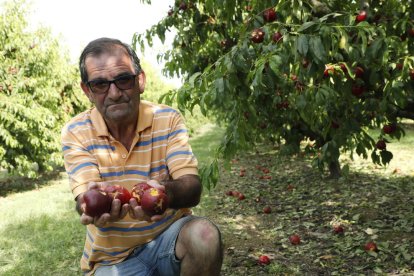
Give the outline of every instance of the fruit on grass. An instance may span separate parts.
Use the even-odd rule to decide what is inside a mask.
[[[169,202],[166,193],[162,190],[152,187],[146,190],[145,190],[141,198],[141,207],[145,214],[149,216],[160,215],[164,213],[164,212],[168,207]]]
[[[84,209],[84,213],[89,216],[94,217],[100,216],[105,213],[109,213],[110,212],[112,200],[110,196],[104,191],[96,189],[92,189],[84,193],[83,197],[84,203],[85,201]]]
[[[272,40],[275,42],[283,41],[283,35],[278,31],[276,32],[272,35]]]
[[[131,197],[131,195],[129,191],[124,187],[119,185],[110,185],[112,186],[107,186],[102,190],[105,192],[113,199],[118,199],[121,201],[121,205],[126,204],[128,204]]]
[[[264,9],[263,15],[263,19],[267,22],[272,22],[276,20],[277,19],[277,15],[275,10],[273,9],[275,8],[269,8],[265,10]]]
[[[253,30],[251,34],[251,38],[252,42],[257,43],[262,43],[264,40],[265,33],[262,29],[258,28],[257,28]]]
[[[361,10],[356,17],[356,22],[358,23],[366,20],[367,16],[367,12],[365,10]]]
[[[385,150],[386,148],[386,142],[383,140],[379,140],[378,142],[377,140],[376,147],[377,149],[381,150]]]
[[[269,265],[270,263],[270,259],[269,257],[265,255],[260,255],[258,261],[259,265]]]
[[[238,197],[239,200],[244,200],[245,198],[244,194],[240,193],[239,193],[237,197]]]
[[[392,134],[396,129],[396,128],[395,124],[386,124],[388,125],[384,125],[382,129],[385,134]]]
[[[267,206],[263,208],[263,212],[266,214],[270,214],[271,212],[271,208],[268,206]]]
[[[372,242],[367,242],[364,247],[365,251],[372,251],[374,252],[378,250],[376,243],[371,241]]]
[[[228,196],[233,196],[233,191],[229,190],[228,192],[227,190],[225,194]]]
[[[300,236],[296,234],[291,235],[289,238],[289,242],[290,240],[291,244],[295,245],[299,245],[301,242]]]
[[[131,196],[137,200],[138,205],[141,205],[141,200],[143,195],[145,191],[151,188],[152,187],[148,184],[144,182],[140,182],[142,183],[135,184],[131,192]]]
[[[339,234],[343,234],[344,232],[344,228],[340,225],[335,225],[333,228],[334,233]]]
[[[245,172],[244,171],[240,171],[239,175],[240,177],[244,177],[245,176]]]

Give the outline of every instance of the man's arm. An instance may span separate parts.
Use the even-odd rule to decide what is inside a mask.
[[[165,186],[166,193],[170,201],[169,207],[175,209],[186,208],[193,207],[199,204],[201,196],[202,190],[202,185],[199,176],[195,175],[184,175],[176,179],[161,181],[160,183]]]

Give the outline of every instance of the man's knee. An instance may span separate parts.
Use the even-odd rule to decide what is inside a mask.
[[[198,218],[191,221],[186,224],[183,228],[180,234],[179,241],[186,249],[185,251],[189,250],[190,251],[205,251],[209,252],[219,250],[221,250],[222,244],[220,231],[217,226],[210,221],[206,219],[202,218]]]

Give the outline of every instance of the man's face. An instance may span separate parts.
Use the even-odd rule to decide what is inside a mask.
[[[145,76],[142,71],[135,79],[133,88],[124,90],[118,88],[115,83],[111,83],[107,92],[102,94],[94,93],[87,84],[82,83],[81,87],[90,100],[94,103],[97,109],[108,123],[122,123],[134,121],[137,117],[140,99],[140,95],[143,91],[145,86]],[[85,61],[86,68],[88,75],[88,81],[98,83],[105,81],[112,81],[127,76],[136,75],[131,59],[128,55],[125,50],[120,47],[108,53],[104,53],[98,56],[88,56]]]

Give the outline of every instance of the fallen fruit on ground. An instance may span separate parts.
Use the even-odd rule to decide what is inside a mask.
[[[268,206],[267,206],[263,208],[263,212],[266,214],[270,214],[271,212],[271,208]]]
[[[344,232],[344,228],[340,225],[335,225],[333,228],[334,233],[337,234],[343,234]]]
[[[244,200],[245,198],[244,194],[240,193],[238,196],[239,201],[240,200]]]
[[[291,244],[295,245],[299,245],[301,242],[300,236],[296,234],[291,235],[289,238],[289,242],[290,240]]]
[[[84,193],[83,197],[84,203],[85,201],[84,209],[84,213],[89,216],[94,217],[98,217],[105,213],[109,213],[110,212],[112,200],[110,196],[105,192],[101,190],[96,189],[92,189]]]
[[[260,257],[259,255],[258,263],[261,265],[269,265],[270,263],[270,259],[269,257],[265,255],[261,255]]]
[[[113,199],[118,199],[121,201],[121,205],[126,204],[128,204],[130,199],[131,199],[131,195],[129,191],[124,187],[119,185],[109,185],[111,186],[106,186],[103,190]]]
[[[365,251],[372,251],[374,252],[378,250],[377,246],[375,242],[369,242],[367,243],[366,243],[364,247]]]
[[[163,214],[166,209],[168,208],[168,204],[169,204],[168,198],[164,191],[153,187],[152,188],[145,190],[141,198],[141,207],[145,214],[149,216],[159,215]]]

